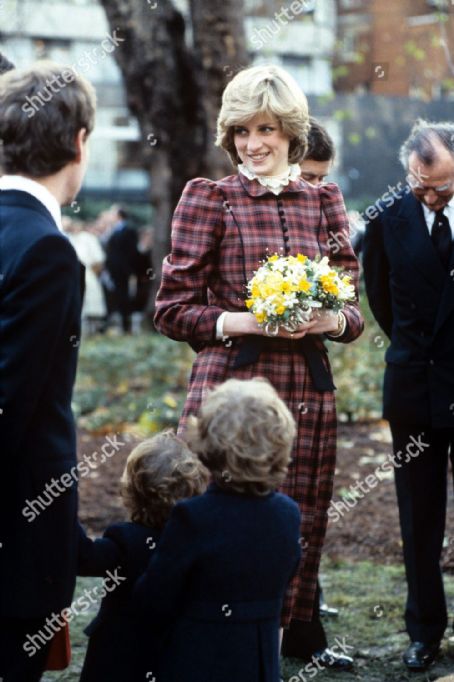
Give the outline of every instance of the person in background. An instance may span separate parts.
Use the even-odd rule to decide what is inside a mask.
[[[308,138],[308,149],[304,158],[300,163],[301,173],[302,178],[311,184],[318,185],[324,183],[333,166],[335,157],[335,147],[332,139],[328,132],[316,119],[311,117],[310,122],[311,125]],[[348,214],[350,229],[350,238],[351,244],[356,256],[359,256],[362,250],[363,237],[364,233],[364,224],[359,222],[356,218],[355,212],[349,210]]]
[[[153,263],[153,251],[154,229],[150,224],[142,228],[139,233],[136,273],[136,287],[132,307],[133,312],[132,317],[132,329],[133,333],[139,332],[142,326],[142,322],[148,311],[152,287],[152,284],[155,278],[155,273]]]
[[[13,63],[8,60],[4,54],[0,52],[0,75],[14,69],[15,67]]]
[[[213,481],[204,495],[177,503],[145,573],[137,582],[132,602],[154,630],[170,629],[161,653],[155,677],[166,682],[250,682],[278,681],[279,677],[279,624],[283,598],[289,581],[296,571],[301,554],[299,509],[295,501],[276,491],[286,476],[296,430],[293,417],[272,386],[264,378],[242,381],[231,379],[205,395],[198,416],[191,419],[186,438],[189,446],[200,458],[212,475]]]
[[[110,210],[114,223],[113,228],[103,238],[106,255],[105,268],[111,282],[111,288],[107,287],[108,291],[108,309],[109,315],[115,312],[119,312],[121,316],[123,333],[131,333],[131,319],[133,303],[130,291],[130,277],[136,275],[138,262],[138,236],[137,231],[129,226],[127,212],[121,206],[113,205]]]
[[[67,67],[44,61],[24,70],[15,69],[0,76],[0,137],[3,141],[0,164],[5,174],[0,179],[0,234],[1,256],[0,305],[0,437],[2,460],[0,485],[0,677],[10,682],[37,682],[46,666],[50,642],[39,645],[36,641],[47,620],[71,604],[76,578],[77,542],[77,486],[69,473],[76,467],[76,433],[71,403],[80,339],[83,275],[75,250],[62,232],[61,206],[71,204],[79,192],[88,163],[88,138],[94,126],[96,99],[93,87],[83,78]],[[23,109],[26,98],[37,103],[48,82],[65,76],[67,84],[31,116]],[[41,494],[51,508],[41,509],[34,499]],[[64,487],[60,481],[69,479],[71,485]]]
[[[393,443],[395,480],[399,510],[408,593],[405,614],[406,628],[411,641],[402,659],[410,671],[425,670],[436,658],[447,624],[447,610],[440,564],[445,528],[448,464],[454,460],[454,249],[452,244],[454,225],[454,124],[450,122],[433,123],[418,120],[400,150],[400,160],[407,174],[407,185],[391,205],[382,205],[378,214],[366,228],[363,262],[367,294],[372,313],[390,341],[387,351],[383,393],[383,417],[389,420]]]
[[[335,149],[333,141],[328,132],[314,117],[309,118],[310,127],[308,135],[308,144],[306,153],[303,159],[299,163],[301,171],[301,177],[311,184],[316,186],[324,183],[333,166],[335,155]]]
[[[98,238],[87,230],[82,222],[73,220],[66,216],[63,219],[63,228],[74,248],[80,261],[85,267],[85,289],[82,313],[82,329],[88,334],[94,334],[103,330],[105,326],[107,311],[104,294],[99,278],[104,265],[105,255]]]
[[[130,516],[130,521],[111,525],[100,539],[92,541],[80,527],[78,574],[84,576],[106,576],[107,571],[118,570],[122,580],[117,587],[103,598],[98,614],[85,631],[90,638],[81,675],[80,682],[110,682],[145,681],[147,673],[156,670],[155,652],[159,649],[159,638],[152,635],[146,618],[142,620],[130,604],[134,583],[145,570],[173,508],[178,501],[202,494],[207,488],[210,475],[197,456],[190,451],[185,443],[168,430],[142,442],[134,448],[128,457],[122,478],[121,492],[124,504]]]

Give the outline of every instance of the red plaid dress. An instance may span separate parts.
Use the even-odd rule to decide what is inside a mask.
[[[180,424],[180,432],[184,431],[188,414],[195,414],[206,391],[232,377],[244,379],[260,376],[268,378],[294,415],[298,430],[288,477],[281,490],[298,502],[302,513],[303,560],[298,573],[289,588],[284,606],[282,624],[287,625],[291,619],[311,620],[320,559],[327,522],[327,512],[331,498],[336,455],[336,417],[334,393],[316,391],[304,356],[295,351],[292,341],[277,338],[253,365],[232,369],[239,350],[238,338],[230,346],[216,340],[216,322],[222,311],[245,312],[246,284],[263,259],[274,253],[294,254],[301,252],[311,258],[318,254],[329,256],[331,263],[350,272],[357,287],[358,279],[358,263],[348,240],[348,222],[340,190],[334,183],[315,188],[300,180],[292,182],[277,197],[255,180],[250,181],[240,173],[216,182],[199,178],[188,183],[175,212],[172,227],[172,252],[164,261],[161,287],[157,298],[155,323],[159,331],[172,339],[188,342],[199,351],[190,376],[188,394]],[[346,306],[347,329],[340,340],[346,344],[358,337],[364,327],[357,303]],[[330,368],[326,353],[321,353],[326,367]],[[338,234],[345,235],[336,241],[331,237]]]

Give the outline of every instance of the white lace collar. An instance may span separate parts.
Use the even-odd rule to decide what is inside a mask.
[[[259,175],[250,170],[245,164],[239,164],[238,169],[244,176],[250,180],[257,180],[260,184],[268,189],[275,195],[279,195],[286,186],[292,181],[300,179],[301,171],[299,164],[291,164],[284,173],[274,176],[269,176]]]

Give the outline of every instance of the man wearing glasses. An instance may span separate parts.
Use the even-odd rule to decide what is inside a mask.
[[[393,441],[396,486],[408,590],[405,619],[411,642],[404,654],[404,662],[409,670],[424,670],[430,665],[438,653],[447,623],[447,612],[440,563],[445,527],[448,457],[453,459],[454,427],[454,250],[452,246],[454,223],[454,123],[430,123],[418,120],[400,151],[400,159],[407,173],[407,187],[393,204],[384,209],[367,227],[364,244],[364,269],[367,293],[373,314],[391,342],[387,352],[383,394],[385,418],[389,420]]]

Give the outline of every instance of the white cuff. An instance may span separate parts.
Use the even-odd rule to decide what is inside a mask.
[[[225,339],[223,331],[224,327],[224,321],[226,314],[227,316],[227,311],[224,311],[218,318],[216,324],[216,339],[219,340],[223,340]]]

